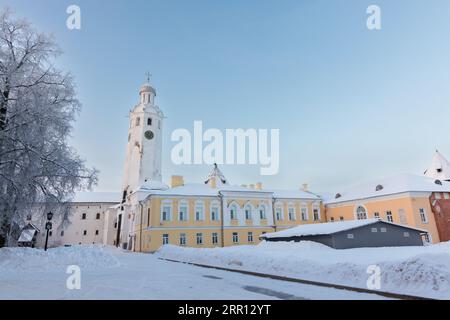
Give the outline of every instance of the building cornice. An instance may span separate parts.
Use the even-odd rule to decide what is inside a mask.
[[[367,202],[374,202],[392,200],[407,198],[424,197],[422,198],[429,197],[433,192],[421,192],[409,191],[407,192],[401,192],[388,195],[368,197],[364,198],[358,198],[350,200],[347,200],[339,202],[334,202],[330,203],[324,202],[325,208],[332,208],[339,207],[347,205],[352,205]]]

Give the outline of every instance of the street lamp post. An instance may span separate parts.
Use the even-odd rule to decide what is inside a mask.
[[[52,220],[53,214],[54,213],[50,212],[48,213],[47,214],[47,220],[48,220],[45,226],[46,232],[45,250],[46,252],[47,250],[48,242],[49,232],[52,228],[52,223],[50,221]]]

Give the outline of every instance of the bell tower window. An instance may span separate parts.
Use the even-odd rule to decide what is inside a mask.
[[[136,126],[139,126],[140,124],[140,117],[137,117],[136,120]]]

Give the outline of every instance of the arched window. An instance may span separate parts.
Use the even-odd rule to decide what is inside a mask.
[[[362,206],[358,206],[357,210],[356,211],[357,220],[362,220],[367,219],[367,213],[366,209]]]
[[[245,219],[248,220],[252,220],[252,206],[249,204],[248,203],[245,207]]]
[[[139,126],[140,124],[140,117],[137,117],[136,120],[136,126]]]
[[[230,216],[231,220],[236,220],[237,218],[237,206],[234,204],[230,206]]]
[[[266,209],[265,205],[260,205],[260,207],[258,208],[260,219],[263,220],[267,219],[266,213]]]

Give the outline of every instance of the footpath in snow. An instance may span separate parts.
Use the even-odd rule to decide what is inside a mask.
[[[163,246],[156,254],[158,257],[168,259],[263,273],[363,288],[367,288],[367,280],[369,276],[366,269],[372,265],[380,266],[381,274],[381,291],[442,299],[450,299],[450,242],[421,247],[369,248],[338,250],[313,242],[263,242],[256,246],[239,246],[223,248],[204,248],[200,249],[179,247],[170,245]]]

